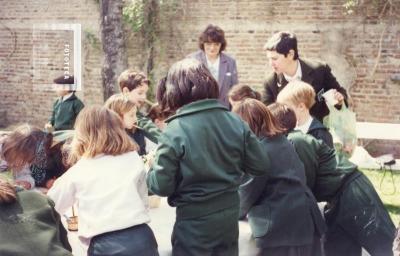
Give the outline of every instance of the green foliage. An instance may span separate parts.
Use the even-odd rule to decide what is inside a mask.
[[[155,55],[160,55],[162,51],[162,44],[160,44],[160,24],[164,19],[169,20],[173,19],[177,13],[181,5],[181,1],[177,0],[129,0],[122,9],[124,23],[129,26],[132,31],[133,32],[141,35],[143,45],[142,46],[145,50],[145,60],[143,60],[143,69],[147,74],[147,76],[153,86],[149,87],[148,97],[153,100],[155,94],[154,89],[157,83],[155,75],[156,68]]]
[[[399,4],[394,1],[388,0],[362,0],[364,1],[358,0],[346,0],[342,6],[343,6],[345,10],[345,14],[349,15],[356,14],[362,14],[364,15],[368,13],[368,11],[374,10],[374,13],[377,15],[378,19],[382,19],[387,18],[393,16],[396,12],[397,7],[398,9],[398,5]]]
[[[358,0],[347,0],[343,5],[343,6],[345,9],[345,13],[349,15],[354,13],[354,11],[358,5]]]
[[[84,37],[87,42],[95,49],[99,50],[100,48],[100,41],[93,31],[92,31],[89,29],[85,29],[84,32]]]
[[[139,32],[142,28],[145,22],[145,6],[144,1],[140,0],[131,0],[130,3],[123,7],[123,19],[131,28],[134,32]]]

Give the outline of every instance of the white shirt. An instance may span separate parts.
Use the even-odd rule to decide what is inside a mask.
[[[312,116],[308,116],[310,117],[301,125],[296,127],[295,129],[298,130],[302,131],[304,134],[308,134],[307,133],[311,124],[313,120],[313,117]]]
[[[210,72],[213,76],[216,81],[218,81],[219,71],[220,60],[220,56],[218,54],[218,57],[213,64],[208,58],[206,54],[207,66]]]
[[[146,174],[144,170],[144,165],[137,152],[129,152],[124,154],[115,156],[105,155],[99,155],[94,158],[82,158],[78,162],[59,178],[55,182],[52,188],[48,191],[47,195],[55,202],[55,209],[61,215],[65,214],[74,204],[78,204],[78,236],[81,242],[81,246],[87,250],[90,243],[90,239],[94,236],[108,232],[122,229],[149,222],[150,220],[148,209],[148,191],[146,183]]]
[[[73,95],[73,92],[70,93],[61,97],[61,101],[64,102],[65,101]]]
[[[288,82],[295,81],[300,81],[302,77],[302,73],[301,66],[299,60],[297,60],[297,67],[296,72],[294,76],[290,76],[284,73],[283,74],[285,78]]]

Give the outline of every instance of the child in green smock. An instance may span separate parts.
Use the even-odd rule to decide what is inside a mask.
[[[218,102],[219,89],[216,81],[205,66],[196,60],[192,59],[186,59],[174,64],[168,72],[167,80],[158,89],[158,99],[161,109],[177,112],[166,120],[167,126],[160,137],[159,143],[153,164],[148,174],[147,180],[149,191],[155,194],[168,197],[168,203],[176,208],[176,220],[172,235],[172,254],[188,256],[193,255],[238,255],[238,233],[239,199],[238,190],[243,173],[248,173],[252,175],[263,175],[270,166],[270,159],[265,153],[260,142],[247,125],[240,118]]]
[[[286,105],[275,103],[268,107],[273,114],[288,131],[288,138],[293,144],[306,169],[308,184],[318,201],[326,201],[327,205],[324,211],[325,218],[328,228],[326,235],[325,250],[327,256],[345,255],[350,256],[361,256],[362,246],[372,256],[393,255],[392,248],[395,232],[395,227],[388,213],[373,186],[366,176],[358,170],[357,166],[348,161],[344,156],[335,154],[334,150],[321,141],[309,135],[304,134],[299,131],[293,131],[296,125],[296,116],[294,111]]]
[[[233,107],[232,111],[238,114],[250,127],[262,141],[266,155],[271,158],[271,166],[267,174],[261,177],[248,178],[244,181],[239,190],[240,194],[241,216],[247,215],[253,236],[260,251],[258,255],[291,256],[295,255],[299,256],[322,255],[320,239],[325,229],[325,225],[316,201],[309,188],[307,188],[304,167],[293,146],[287,139],[285,135],[285,130],[281,127],[265,105],[260,101],[253,99],[245,99]]]
[[[277,97],[277,102],[282,103],[287,105],[295,111],[297,121],[296,125],[295,130],[300,130],[305,134],[309,134],[320,140],[324,141],[327,145],[333,148],[333,140],[331,135],[326,127],[317,119],[310,114],[310,110],[315,103],[316,102],[315,98],[316,96],[315,91],[312,86],[304,82],[300,81],[292,81],[285,86],[280,92]]]

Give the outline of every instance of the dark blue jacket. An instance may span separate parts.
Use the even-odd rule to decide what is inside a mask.
[[[306,185],[306,179],[303,165],[296,152],[292,144],[283,135],[272,138],[263,138],[264,154],[270,158],[272,164],[266,169],[267,174],[263,176],[245,179],[239,190],[240,198],[240,213],[241,217],[247,215],[252,232],[258,247],[300,246],[305,245],[309,245],[313,243],[314,236],[321,236],[325,229],[325,225],[315,199]]]

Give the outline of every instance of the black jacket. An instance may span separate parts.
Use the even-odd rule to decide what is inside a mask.
[[[330,67],[324,63],[299,59],[302,72],[302,81],[303,81],[311,85],[314,89],[316,93],[316,102],[310,110],[311,115],[315,117],[322,122],[323,118],[324,117],[329,114],[329,110],[322,96],[323,93],[331,89],[335,89],[343,95],[345,99],[345,103],[347,106],[347,94],[345,89],[341,87],[334,76],[332,75]],[[263,98],[263,102],[268,105],[276,101],[278,93],[287,85],[288,81],[285,79],[283,74],[277,74],[274,72],[269,76],[264,84]]]
[[[308,134],[316,138],[317,139],[321,140],[330,147],[333,148],[334,148],[332,135],[330,133],[327,127],[324,126],[321,122],[314,118],[313,118],[312,122],[307,132],[307,134]]]

